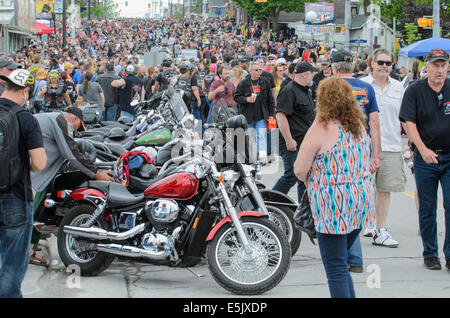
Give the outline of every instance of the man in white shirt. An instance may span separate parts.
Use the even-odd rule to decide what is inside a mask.
[[[384,49],[377,49],[372,54],[373,58],[371,64],[373,71],[366,77],[360,79],[370,84],[374,88],[378,105],[380,111],[379,116],[381,143],[380,167],[376,173],[376,228],[373,234],[373,240],[372,244],[387,247],[396,247],[400,244],[392,238],[391,234],[386,229],[387,220],[390,204],[390,192],[403,192],[405,189],[406,179],[402,156],[401,127],[399,119],[399,113],[404,92],[403,84],[389,76],[392,69],[393,59],[392,53]]]

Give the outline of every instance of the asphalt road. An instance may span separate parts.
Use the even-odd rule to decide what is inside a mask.
[[[44,255],[52,259],[52,268],[48,269],[30,264],[22,286],[24,297],[29,298],[199,298],[221,298],[240,297],[232,294],[218,285],[211,276],[206,264],[201,264],[189,270],[180,268],[170,268],[132,262],[115,261],[111,266],[97,277],[81,277],[67,270],[62,264],[57,254],[55,236],[41,242],[44,247]],[[415,184],[407,170],[407,190],[403,193],[394,193],[391,197],[391,206],[388,221],[388,229],[400,244],[398,248],[388,248],[371,245],[371,238],[361,237],[364,260],[364,273],[352,273],[357,297],[378,298],[401,298],[428,297],[433,298],[450,297],[450,273],[445,268],[445,262],[442,251],[444,236],[444,220],[441,188],[439,192],[438,223],[438,238],[443,269],[438,271],[427,270],[423,267],[422,244],[418,231],[418,219],[414,199]],[[305,235],[297,252],[292,259],[289,271],[284,279],[278,286],[266,293],[254,298],[329,298],[329,292],[325,273],[317,246],[313,245]],[[264,168],[263,183],[270,188],[276,182],[283,171],[282,167],[272,164]],[[289,194],[293,198],[297,198],[294,188]]]

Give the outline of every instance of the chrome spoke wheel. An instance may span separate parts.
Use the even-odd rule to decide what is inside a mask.
[[[238,238],[237,233],[232,226],[220,236],[216,249],[216,263],[223,274],[232,281],[241,284],[257,284],[266,280],[272,276],[277,270],[280,265],[282,252],[281,249],[281,244],[276,234],[270,229],[262,224],[245,222],[242,226],[245,233],[249,241],[249,249],[246,250]]]
[[[70,234],[66,234],[64,240],[68,254],[75,261],[79,263],[86,263],[90,261],[95,258],[98,253],[96,248],[96,244],[83,241],[76,237]],[[78,216],[71,222],[70,226],[82,227],[88,220],[91,215],[83,214]],[[96,223],[94,226],[100,227],[100,224]]]

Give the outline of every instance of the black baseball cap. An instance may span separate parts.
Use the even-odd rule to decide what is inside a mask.
[[[331,63],[346,62],[353,62],[353,57],[348,51],[342,50],[334,53],[331,57]]]
[[[449,61],[449,55],[443,49],[435,48],[437,49],[432,49],[428,54],[425,61],[428,62],[433,62],[439,60]]]
[[[72,114],[76,116],[80,119],[81,126],[80,126],[79,130],[86,131],[86,129],[83,122],[83,113],[81,109],[75,106],[73,106],[66,108],[64,111],[68,113]]]
[[[302,73],[309,71],[315,72],[319,72],[319,69],[311,65],[310,63],[306,62],[299,62],[301,63],[297,63],[295,67],[295,71],[293,72],[297,73],[295,74]]]
[[[0,56],[0,68],[4,68],[5,67],[9,69],[10,70],[16,70],[20,65],[14,62],[14,60],[6,56],[2,56],[1,58]]]

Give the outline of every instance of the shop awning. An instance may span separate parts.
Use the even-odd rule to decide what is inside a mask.
[[[40,35],[45,34],[50,34],[54,33],[54,28],[48,27],[45,25],[38,22],[36,22],[36,34]]]

